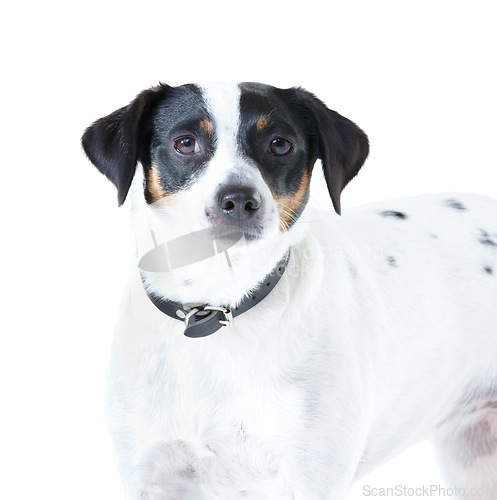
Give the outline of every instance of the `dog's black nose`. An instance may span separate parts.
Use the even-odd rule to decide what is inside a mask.
[[[218,195],[218,206],[222,213],[235,221],[245,221],[253,217],[262,204],[262,200],[261,196],[257,191],[250,187],[240,186],[233,186],[229,187],[225,187]]]

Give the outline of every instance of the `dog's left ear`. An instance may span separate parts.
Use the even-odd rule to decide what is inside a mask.
[[[360,128],[351,121],[332,110],[328,109],[326,105],[312,94],[299,88],[302,93],[305,105],[313,116],[315,130],[314,134],[317,145],[317,157],[322,160],[324,173],[330,195],[336,212],[341,214],[340,196],[343,189],[353,177],[357,174],[364,163],[369,152],[369,144],[367,136]]]
[[[164,98],[170,87],[160,84],[159,86],[142,92],[127,106],[119,109],[109,115],[98,120],[87,129],[82,137],[82,146],[90,161],[110,180],[116,185],[118,193],[118,204],[121,205],[125,200],[131,184],[139,157],[139,151],[140,133],[142,126],[150,111],[158,100]]]

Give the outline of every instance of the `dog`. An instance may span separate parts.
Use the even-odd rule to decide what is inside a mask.
[[[301,88],[280,89],[265,84],[243,83],[170,86],[162,84],[142,92],[128,105],[93,123],[81,139],[88,158],[117,188],[118,203],[129,202],[138,265],[133,270],[123,298],[110,362],[107,410],[116,457],[128,500],[203,499],[345,499],[352,483],[424,437],[432,439],[446,481],[461,497],[497,499],[497,201],[480,195],[426,195],[377,203],[341,212],[340,194],[365,163],[369,148],[367,135],[353,122],[330,109],[313,94]],[[321,162],[334,211],[317,209],[308,203],[311,174],[317,159]]]

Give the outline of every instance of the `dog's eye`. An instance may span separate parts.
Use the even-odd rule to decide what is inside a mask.
[[[178,153],[185,155],[189,155],[194,154],[199,152],[200,150],[198,143],[193,137],[189,136],[185,136],[175,140],[174,147]]]
[[[291,142],[283,138],[276,138],[271,141],[269,148],[269,152],[274,155],[281,156],[285,155],[290,152],[293,147]]]

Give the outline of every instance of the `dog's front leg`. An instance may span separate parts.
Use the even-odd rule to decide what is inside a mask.
[[[186,484],[173,488],[166,488],[155,485],[148,485],[139,497],[139,500],[222,500],[218,497],[208,492],[203,488],[194,484]],[[129,497],[131,498],[135,499],[135,497]]]
[[[218,496],[208,492],[204,482],[210,468],[209,458],[200,456],[191,444],[180,440],[176,440],[157,444],[147,453],[142,462],[138,467],[138,474],[126,486],[126,500],[219,500]]]
[[[345,362],[336,359],[332,368],[336,371],[332,375],[316,377],[320,382],[306,384],[306,399],[304,424],[293,440],[288,440],[287,457],[284,474],[290,481],[295,500],[345,500],[352,485],[356,478],[359,467],[363,460],[370,427],[371,405],[371,391],[370,382],[362,378],[356,366],[361,362],[351,352],[346,352]]]
[[[301,456],[295,458],[289,471],[292,491],[294,500],[346,500],[349,491],[354,481],[363,446],[357,439],[344,440],[342,435],[333,440],[328,442],[327,450],[319,449],[310,442],[308,450],[302,450]]]
[[[338,421],[335,428],[323,428],[320,423],[306,436],[289,438],[283,449],[275,450],[267,455],[258,455],[258,443],[248,436],[244,445],[230,458],[208,450],[204,452],[193,443],[177,440],[157,444],[145,455],[137,468],[137,473],[126,486],[128,500],[233,500],[247,498],[254,500],[345,500],[353,480],[363,446],[358,439],[360,432],[354,432],[350,420],[346,424]],[[250,456],[259,456],[260,461],[252,462]]]

